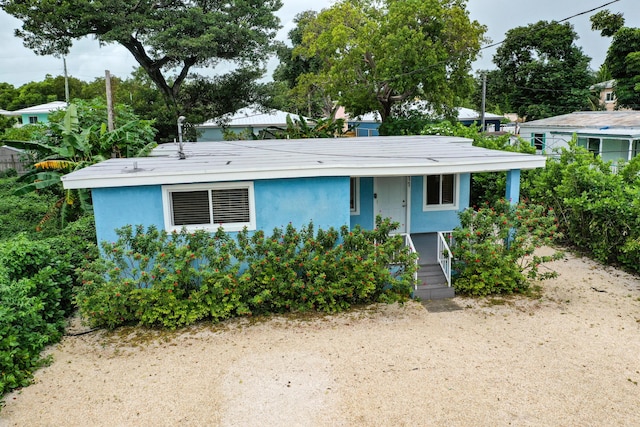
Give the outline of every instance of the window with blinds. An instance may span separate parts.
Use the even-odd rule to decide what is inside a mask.
[[[456,206],[456,179],[454,174],[445,174],[443,175],[429,175],[425,176],[424,184],[425,192],[424,199],[425,203],[425,207],[430,208],[444,206]]]
[[[201,228],[214,230],[221,225],[225,230],[234,231],[240,230],[246,226],[250,229],[255,229],[253,206],[253,185],[250,183],[242,185],[225,184],[205,185],[196,184],[192,185],[166,186],[163,190],[165,194],[165,223],[168,230],[184,228]]]

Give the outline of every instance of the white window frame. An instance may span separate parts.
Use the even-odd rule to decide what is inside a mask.
[[[354,192],[354,208],[351,207],[351,199],[350,202],[350,215],[360,215],[360,177],[350,177],[350,199],[351,197],[351,180],[354,180],[355,191]]]
[[[29,124],[37,124],[39,122],[38,117],[39,116],[28,116]]]
[[[241,231],[245,226],[249,230],[256,230],[256,224],[255,199],[253,182],[230,182],[228,183],[185,184],[175,185],[166,185],[162,186],[163,203],[165,230],[169,232],[174,231],[179,231],[184,228],[188,231],[202,230],[216,232],[220,226],[226,231]],[[220,189],[248,189],[249,215],[249,222],[228,223],[218,224],[211,223],[205,224],[177,225],[173,225],[173,214],[171,193],[176,192],[181,192],[210,190],[218,190]],[[211,204],[209,206],[211,215]]]
[[[613,92],[606,92],[605,95],[605,102],[606,102],[610,103],[615,102],[615,96]]]
[[[429,175],[424,175],[423,178],[423,211],[432,211],[453,210],[457,210],[459,205],[460,183],[460,174],[431,174]],[[454,196],[453,194],[454,203],[449,204],[427,205],[427,182],[428,176],[432,176],[434,175],[440,175],[441,177],[444,175],[453,175],[454,179]],[[442,188],[440,188],[440,200],[442,197]],[[442,179],[440,181],[442,184]]]

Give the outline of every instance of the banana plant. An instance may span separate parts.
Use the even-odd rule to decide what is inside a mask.
[[[150,126],[144,130],[141,138],[139,121],[135,120],[130,121],[112,131],[108,131],[105,124],[81,127],[78,112],[78,107],[74,104],[69,104],[62,121],[49,123],[49,136],[39,141],[24,142],[40,155],[32,170],[19,179],[26,184],[13,193],[18,195],[53,187],[62,188],[61,176],[112,157],[120,157],[124,154],[136,156],[146,155],[156,144],[153,140],[154,132]],[[48,221],[59,209],[64,222],[70,208],[78,207],[85,212],[91,212],[90,192],[84,188],[80,190],[63,190],[62,195],[41,222]],[[122,151],[135,151],[131,153],[122,153]]]

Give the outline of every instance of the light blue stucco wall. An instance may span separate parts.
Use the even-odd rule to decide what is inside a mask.
[[[374,191],[374,179],[370,177],[362,177],[359,179],[360,185],[360,197],[358,202],[360,205],[359,215],[351,215],[351,228],[353,228],[357,225],[359,225],[364,229],[374,229],[374,201],[373,197]]]
[[[118,239],[114,229],[129,225],[136,225],[141,224],[145,226],[156,225],[160,230],[164,228],[163,210],[161,186],[147,186],[112,188],[100,188],[92,190],[92,196],[98,242],[105,241],[113,242]]]
[[[285,227],[290,221],[297,229],[313,221],[314,227],[326,229],[332,227],[338,229],[343,225],[349,225],[350,177],[320,177],[318,178],[281,179],[254,181],[256,204],[256,222],[257,228],[269,232],[275,227]]]
[[[49,113],[44,112],[46,113],[38,113],[22,114],[21,118],[22,122],[23,125],[27,125],[31,123],[30,122],[29,118],[34,116],[37,117],[37,123],[47,123],[48,121],[48,117]]]
[[[423,176],[417,176],[411,177],[411,212],[410,233],[426,233],[451,230],[459,225],[458,212],[464,210],[469,206],[470,194],[470,174],[458,174],[459,183],[458,204],[457,209],[447,210],[423,210],[424,198],[424,180]]]
[[[338,228],[350,224],[349,211],[350,177],[319,178],[262,180],[254,181],[256,216],[256,227],[268,233],[275,227],[283,228],[290,222],[298,229],[313,220],[314,227],[326,229],[330,227]],[[92,194],[98,242],[106,240],[112,242],[117,239],[115,229],[128,225],[142,224],[146,227],[154,225],[160,229],[164,229],[162,190],[160,185],[150,186],[93,189]]]

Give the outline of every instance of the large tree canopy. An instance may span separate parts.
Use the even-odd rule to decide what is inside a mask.
[[[95,37],[102,43],[118,43],[128,50],[157,86],[171,109],[179,112],[178,101],[181,88],[192,67],[214,67],[222,61],[230,61],[259,68],[269,53],[271,43],[279,26],[279,20],[274,14],[282,5],[281,0],[192,0],[188,1],[166,0],[107,0],[99,1],[79,0],[57,1],[25,0],[0,0],[0,7],[10,14],[23,21],[22,29],[16,31],[16,35],[24,39],[24,44],[39,54],[66,54],[74,40],[90,35]]]
[[[320,87],[346,108],[347,112],[357,115],[378,111],[383,120],[390,116],[393,105],[417,98],[429,102],[435,112],[452,111],[460,97],[466,95],[470,87],[470,64],[477,57],[485,27],[469,19],[465,0],[342,0],[320,13],[304,26],[301,44],[294,49],[294,54],[305,59],[320,58],[319,69],[298,77],[297,84],[304,87]]]
[[[640,28],[624,27],[625,20],[621,14],[614,14],[606,10],[594,15],[591,19],[593,29],[600,31],[603,36],[613,36],[604,64],[609,70],[612,77],[616,80],[615,87],[615,92],[617,100],[617,107],[636,109],[640,109]]]
[[[504,43],[498,48],[493,60],[499,71],[488,76],[501,82],[495,89],[498,93],[488,94],[488,97],[499,97],[493,102],[501,102],[516,110],[519,115],[530,120],[538,119],[572,112],[589,109],[589,87],[592,83],[592,74],[589,68],[590,59],[575,43],[577,35],[569,23],[539,21],[524,27],[518,27],[508,31]]]

